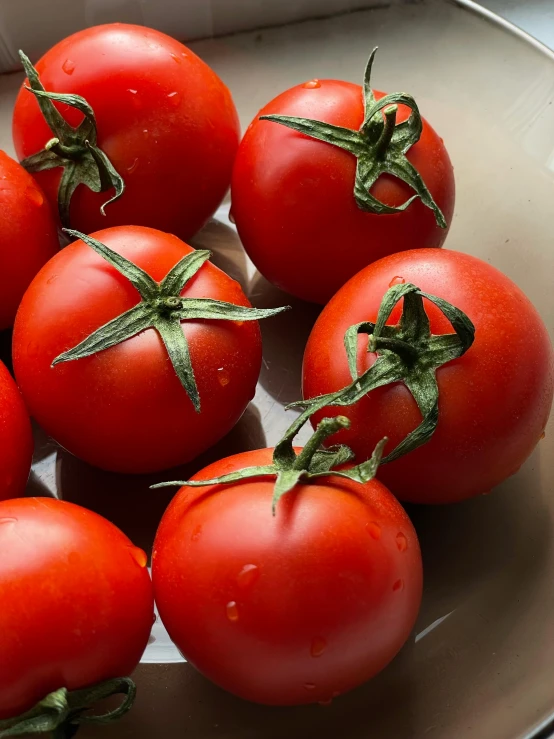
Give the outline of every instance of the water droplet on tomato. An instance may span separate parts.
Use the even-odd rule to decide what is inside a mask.
[[[399,579],[394,582],[393,587],[393,591],[399,591],[403,589],[404,585],[403,580]]]
[[[319,637],[315,637],[311,643],[310,652],[311,656],[315,658],[319,657],[323,654],[327,647],[327,643],[324,638]]]
[[[27,187],[25,191],[25,196],[26,194],[27,199],[37,206],[41,206],[44,202],[44,198],[42,194],[36,188],[32,187]]]
[[[237,622],[239,618],[238,608],[235,601],[230,601],[226,606],[226,614],[229,621],[233,622]]]
[[[230,222],[233,224],[237,223],[236,222],[233,212],[230,209],[228,217]]]
[[[311,691],[315,689],[316,687],[316,685],[312,683],[304,683],[304,688],[309,691]]]
[[[394,276],[390,282],[389,283],[389,288],[399,284],[405,284],[406,280],[402,277],[400,276]]]
[[[148,129],[143,129],[143,134],[147,135],[149,133]]]
[[[192,541],[196,541],[200,538],[202,531],[202,527],[199,523],[193,531],[191,538]]]
[[[406,536],[401,532],[399,532],[396,536],[396,543],[399,551],[402,552],[406,551],[408,544]]]
[[[239,327],[243,326],[245,322],[243,321],[234,321],[235,325]]]
[[[167,96],[171,103],[176,107],[180,104],[180,96],[178,92],[175,91],[170,93]]]
[[[131,165],[126,168],[127,172],[130,174],[134,172],[137,168],[138,167],[139,159],[135,157]]]
[[[5,524],[13,524],[17,523],[18,519],[14,517],[2,517],[4,518],[0,518],[0,525]]]
[[[242,568],[237,577],[237,585],[242,589],[246,589],[250,587],[258,580],[259,576],[259,570],[257,566],[253,564],[247,564]]]
[[[182,62],[182,61],[176,54],[172,53],[170,55],[171,57],[177,64],[181,64]]]
[[[372,539],[379,540],[381,536],[381,527],[375,522],[370,522],[365,526]]]
[[[218,375],[218,381],[221,386],[224,387],[228,385],[230,381],[230,377],[228,372],[222,367],[217,369]]]
[[[127,91],[129,93],[133,95],[133,96],[137,95],[137,92],[139,92],[135,89],[128,88]]]
[[[312,80],[305,82],[302,86],[303,88],[308,89],[313,89],[320,88],[321,84],[319,80],[317,79],[312,79]]]
[[[68,75],[72,75],[74,71],[76,66],[74,61],[68,58],[69,59],[66,59],[62,66],[62,70]]]
[[[147,555],[143,550],[138,547],[134,546],[130,546],[129,548],[131,556],[135,561],[141,568],[145,568],[147,564],[148,559]]]

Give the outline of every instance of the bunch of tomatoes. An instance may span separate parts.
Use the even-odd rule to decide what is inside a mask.
[[[0,737],[52,731],[56,737],[72,737],[81,722],[114,720],[130,708],[136,691],[130,676],[145,649],[153,619],[154,599],[169,634],[185,658],[216,683],[244,699],[276,706],[329,701],[382,671],[406,641],[414,625],[422,595],[422,563],[416,532],[399,501],[445,505],[488,492],[519,468],[543,436],[553,397],[553,352],[545,325],[527,297],[504,275],[476,257],[442,248],[454,212],[454,173],[444,144],[407,93],[384,94],[371,88],[373,51],[361,86],[337,80],[310,80],[280,94],[259,112],[242,139],[231,94],[215,73],[186,47],[164,34],[138,26],[114,24],[84,30],[56,44],[35,66],[21,53],[26,78],[14,106],[13,137],[19,163],[0,152],[0,329],[13,329],[12,356],[15,379],[0,366]],[[215,212],[230,185],[233,219],[248,256],[268,280],[296,297],[324,305],[305,347],[301,399],[292,404],[291,425],[275,448],[246,451],[211,464],[181,486],[157,529],[149,575],[146,554],[105,518],[66,500],[23,497],[34,450],[29,416],[70,453],[102,469],[125,473],[161,473],[197,457],[232,429],[254,395],[262,360],[259,320],[268,320],[287,307],[253,308],[238,283],[209,262],[210,253],[185,244]],[[120,707],[99,716],[88,711],[99,699],[122,693]],[[293,445],[298,431],[310,422],[315,432],[302,449]]]

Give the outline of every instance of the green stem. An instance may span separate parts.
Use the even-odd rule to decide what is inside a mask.
[[[375,156],[382,159],[386,154],[392,139],[396,123],[396,118],[398,107],[397,105],[391,105],[383,111],[385,119],[384,126],[375,147]]]
[[[331,418],[324,418],[318,425],[315,431],[296,458],[292,467],[294,470],[309,470],[314,455],[323,444],[326,438],[341,430],[340,429],[347,428],[350,424],[349,420],[343,416],[338,416]]]
[[[416,363],[419,357],[419,353],[416,347],[401,339],[395,338],[379,337],[372,334],[368,338],[368,351],[374,353],[384,349],[392,351],[396,354],[408,365],[412,365]]]

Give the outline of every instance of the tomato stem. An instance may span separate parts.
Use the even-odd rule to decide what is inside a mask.
[[[368,334],[368,351],[375,353],[384,350],[392,351],[400,357],[406,364],[411,365],[415,364],[419,357],[419,353],[416,347],[406,341],[399,338],[385,337]]]
[[[396,124],[396,118],[398,107],[397,105],[391,105],[383,110],[385,122],[379,138],[375,146],[375,156],[381,158],[385,156],[391,142]]]

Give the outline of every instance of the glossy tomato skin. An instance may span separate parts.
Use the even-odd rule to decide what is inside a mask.
[[[442,297],[465,312],[475,325],[475,342],[465,355],[438,369],[439,419],[435,433],[428,443],[393,462],[379,467],[378,477],[402,500],[420,503],[449,503],[485,493],[517,471],[541,438],[550,412],[553,392],[553,353],[546,327],[528,298],[509,278],[479,258],[453,251],[424,249],[395,254],[366,268],[345,285],[322,312],[308,340],[303,363],[303,395],[309,397],[340,389],[351,382],[343,342],[344,333],[350,325],[366,320],[375,321],[380,301],[394,277],[413,283],[426,292]],[[376,442],[386,435],[390,439],[387,449],[395,447],[421,420],[415,401],[402,383],[372,391],[354,406],[339,409],[351,422],[350,428],[331,438],[350,445],[359,459],[369,457]],[[433,334],[452,333],[452,327],[436,307],[425,300]],[[374,355],[365,353],[361,337],[357,368],[363,372],[374,360]],[[314,425],[321,416],[338,413],[326,408],[313,418]],[[397,305],[388,324],[398,323],[400,312]]]
[[[12,327],[18,306],[26,289],[38,271],[59,248],[56,221],[50,206],[38,184],[28,172],[4,152],[0,150],[0,274],[2,278],[2,288],[0,292],[0,330]]]
[[[107,206],[105,218],[99,208],[107,199],[107,193],[96,194],[82,185],[72,197],[71,224],[73,228],[87,233],[111,226],[132,224],[149,226],[173,233],[184,239],[193,235],[215,211],[229,186],[232,167],[240,136],[238,118],[229,90],[212,70],[189,49],[163,33],[140,26],[121,24],[110,24],[82,30],[58,43],[36,63],[45,90],[82,95],[94,109],[98,128],[98,144],[124,179],[127,188],[120,200]],[[18,157],[22,159],[41,150],[52,136],[33,95],[22,88],[16,102],[13,119],[13,138]],[[61,169],[54,169],[34,175],[55,208]],[[60,110],[71,125],[79,125],[82,115],[64,105]]]
[[[164,469],[192,459],[228,432],[240,417],[253,396],[261,364],[261,337],[257,322],[187,321],[181,324],[187,338],[202,406],[201,413],[196,413],[173,368],[159,334],[153,328],[93,356],[51,367],[52,359],[82,341],[87,335],[139,302],[139,294],[129,282],[82,241],[71,243],[46,265],[32,283],[23,300],[17,316],[13,340],[14,370],[31,414],[52,437],[78,457],[104,469],[123,472],[140,473]],[[159,282],[191,248],[176,237],[146,227],[120,227],[98,232],[92,236],[131,260]],[[240,285],[214,266],[206,262],[181,293],[189,297],[209,297],[249,307]]]
[[[151,583],[146,564],[146,555],[109,521],[92,512],[68,502],[47,498],[24,498],[0,503],[0,591],[2,603],[0,614],[0,719],[18,715],[61,686],[73,691],[105,680],[130,675],[137,665],[146,646],[153,619],[153,600]]]
[[[326,701],[357,686],[384,668],[404,644],[415,622],[421,598],[422,572],[418,538],[405,512],[384,486],[375,480],[363,486],[334,476],[298,486],[279,501],[275,518],[270,511],[274,480],[267,478],[237,484],[196,489],[182,488],[169,506],[160,525],[153,549],[153,583],[160,616],[178,648],[201,672],[223,688],[247,700],[265,704],[288,705]],[[212,464],[194,477],[208,479],[246,466],[270,464],[272,449],[242,453]]]
[[[300,298],[318,303],[326,303],[345,282],[366,265],[387,255],[408,248],[441,246],[448,232],[437,225],[432,211],[417,200],[401,213],[390,215],[369,214],[358,207],[353,196],[356,162],[354,156],[334,146],[310,138],[274,122],[257,120],[260,115],[279,114],[317,119],[332,124],[357,130],[364,120],[361,86],[334,80],[321,80],[318,87],[299,85],[281,94],[264,107],[249,126],[239,148],[232,177],[232,211],[242,242],[255,265],[270,282]],[[452,166],[442,139],[424,119],[421,138],[408,152],[408,158],[420,173],[449,225],[453,215],[455,190]],[[383,174],[371,190],[378,199],[392,206],[399,206],[414,193],[398,179]],[[410,113],[405,106],[399,106],[398,121],[406,119]],[[385,94],[375,91],[376,99]]]
[[[33,450],[33,441],[30,422],[23,400],[13,379],[4,364],[0,362],[0,501],[9,498],[13,498],[23,494],[25,489],[30,470]]]

